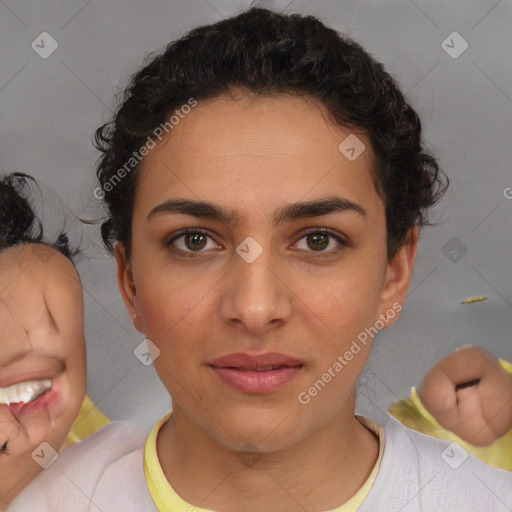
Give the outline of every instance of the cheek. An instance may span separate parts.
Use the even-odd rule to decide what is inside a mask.
[[[84,330],[84,320],[83,315],[72,314],[74,313],[70,310],[68,315],[64,317],[66,321],[61,323],[61,341],[63,349],[63,352],[66,356],[67,361],[79,370],[82,369],[85,371],[86,361],[86,346]]]
[[[145,334],[157,344],[159,339],[165,338],[184,322],[190,322],[190,317],[196,317],[199,313],[211,299],[210,293],[218,283],[220,275],[207,265],[196,265],[183,263],[173,264],[170,257],[165,251],[139,248],[135,244],[132,256],[132,264],[134,268],[134,274],[138,276],[136,296],[137,307],[143,321]]]
[[[157,344],[181,329],[183,324],[187,324],[201,306],[198,302],[204,293],[191,279],[185,286],[177,286],[176,280],[172,282],[161,280],[154,280],[157,284],[138,289],[137,294],[138,306],[144,322],[146,335]]]
[[[137,280],[136,301],[137,311],[141,316],[146,336],[158,345],[160,340],[167,337],[167,334],[176,327],[192,313],[195,306],[205,294],[208,288],[207,275],[200,277],[196,271],[190,267],[170,264],[169,258],[161,254],[153,254],[153,251],[146,251],[140,250],[132,254],[132,263],[134,267],[134,274],[140,276]]]
[[[352,261],[347,261],[336,270],[299,288],[298,297],[337,335],[353,335],[355,330],[363,328],[373,323],[377,315],[381,292],[383,285],[383,271],[374,263],[364,264],[363,255]]]
[[[59,343],[62,348],[62,353],[65,360],[66,370],[66,383],[63,390],[65,396],[66,408],[63,415],[63,421],[69,421],[65,418],[74,417],[78,412],[83,402],[85,396],[87,384],[87,371],[85,342],[83,316],[75,314],[72,318],[72,311],[69,311],[69,316],[65,317],[66,321],[60,323],[61,333]]]
[[[373,327],[377,318],[382,278],[378,269],[362,265],[343,266],[338,273],[328,279],[325,285],[317,281],[317,287],[306,295],[305,289],[300,295],[306,306],[303,311],[304,318],[309,318],[308,332],[317,334],[313,339],[314,352],[312,359],[318,361],[314,373],[327,371],[337,360],[338,356],[346,356],[346,363],[342,361],[343,371],[335,374],[340,377],[334,380],[338,383],[330,387],[335,388],[347,379],[352,380],[352,374],[358,375],[366,362],[371,348],[372,332],[369,328]]]
[[[72,349],[67,358],[67,364],[69,371],[69,376],[70,380],[73,384],[72,389],[76,401],[82,403],[85,394],[87,382],[87,371],[86,362],[85,341],[83,333],[81,330],[77,330],[71,338],[72,342],[70,344]]]
[[[153,285],[148,281],[146,286],[139,288],[137,292],[138,304],[142,318],[145,336],[159,348],[160,353],[154,364],[162,379],[165,380],[165,375],[161,374],[159,369],[169,369],[173,373],[181,373],[184,368],[197,365],[200,357],[204,358],[208,342],[207,335],[212,332],[212,319],[217,318],[214,309],[216,303],[207,292],[213,287],[208,287],[205,282],[188,278],[182,281],[173,278],[165,280],[161,279],[153,281],[158,285]]]

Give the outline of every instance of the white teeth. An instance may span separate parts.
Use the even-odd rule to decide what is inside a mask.
[[[20,402],[28,403],[33,401],[46,392],[52,389],[52,379],[41,379],[43,380],[38,380],[22,382],[6,387],[0,389],[0,404],[4,404],[9,405],[13,403],[22,403]]]

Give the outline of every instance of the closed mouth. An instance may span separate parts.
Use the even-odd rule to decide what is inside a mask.
[[[235,367],[225,366],[223,367],[217,366],[217,368],[223,368],[235,370],[239,371],[256,372],[262,372],[279,370],[287,368],[292,368],[299,367],[299,368],[303,366],[303,364],[299,364],[295,365],[277,365],[262,367]]]

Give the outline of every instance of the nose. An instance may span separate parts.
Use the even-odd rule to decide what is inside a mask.
[[[220,308],[220,314],[223,321],[236,327],[241,328],[255,335],[259,335],[285,324],[291,316],[293,297],[293,293],[286,283],[285,277],[279,266],[273,259],[269,251],[264,250],[258,258],[249,263],[235,253],[233,266],[230,272],[225,277],[224,288]]]

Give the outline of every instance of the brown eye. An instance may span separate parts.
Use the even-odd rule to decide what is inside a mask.
[[[334,255],[346,247],[350,247],[350,243],[342,236],[325,228],[312,228],[305,233],[296,243],[301,251],[303,251],[314,257],[330,256]]]
[[[174,252],[181,253],[190,256],[205,254],[211,249],[220,249],[221,247],[216,243],[208,232],[198,228],[187,228],[182,230],[181,230],[165,244]]]
[[[315,251],[320,250],[320,251],[324,249],[328,246],[329,242],[329,235],[322,233],[315,233],[307,235],[307,242],[309,247]]]
[[[206,236],[201,233],[193,233],[191,234],[186,234],[184,237],[184,241],[186,246],[193,251],[200,250],[204,248],[206,244]]]

